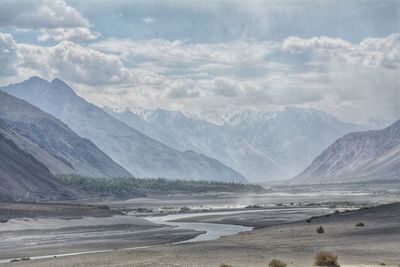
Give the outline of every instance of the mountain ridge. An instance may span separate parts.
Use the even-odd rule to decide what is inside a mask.
[[[200,180],[200,179],[221,181],[248,182],[243,176],[231,168],[217,161],[211,161],[209,157],[203,156],[199,153],[188,155],[149,137],[137,130],[130,127],[106,113],[104,110],[88,102],[78,95],[65,83],[58,79],[54,79],[51,83],[36,77],[20,83],[7,86],[0,89],[25,100],[49,113],[62,121],[81,136],[90,140],[114,160],[135,176],[140,177],[158,177]],[[59,89],[66,97],[59,98]]]
[[[399,120],[384,129],[350,133],[335,141],[317,157],[314,160],[311,164],[295,177],[288,182],[294,184],[325,183],[343,182],[366,181],[388,179],[400,179],[400,120]]]
[[[161,109],[149,110],[140,108],[117,110],[105,107],[105,111],[119,120],[149,136],[181,151],[192,150],[217,159],[226,165],[233,167],[251,180],[258,182],[292,177],[307,166],[312,160],[316,156],[334,140],[351,131],[363,128],[362,126],[342,122],[331,115],[318,110],[289,107],[282,111],[277,112],[247,111],[242,113],[227,115],[223,124],[217,124],[188,115],[178,111],[170,111]]]
[[[114,176],[131,176],[131,174],[113,161],[90,141],[81,137],[74,132],[66,125],[57,119],[25,101],[0,91],[0,131],[21,148],[33,155],[48,167],[53,174],[78,174],[82,175],[107,177]]]

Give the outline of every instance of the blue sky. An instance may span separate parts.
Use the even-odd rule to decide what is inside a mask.
[[[400,117],[400,92],[398,75],[400,66],[400,1],[171,1],[95,1],[61,0],[15,1],[3,0],[0,9],[0,84],[20,81],[32,75],[38,75],[48,79],[59,77],[71,84],[78,93],[96,104],[122,108],[135,107],[175,109],[207,118],[208,114],[226,114],[246,109],[261,110],[277,110],[289,105],[321,109],[333,114],[343,120],[366,123],[372,118],[380,118],[390,121]]]
[[[400,28],[398,21],[400,6],[397,1],[349,1],[344,1],[119,1],[107,1],[100,5],[93,1],[70,1],[71,4],[81,10],[83,15],[95,24],[94,29],[100,31],[104,38],[111,37],[139,39],[148,38],[164,38],[168,40],[187,40],[191,42],[223,42],[241,39],[281,41],[287,37],[293,35],[303,37],[326,36],[342,38],[351,42],[358,42],[367,37],[385,37],[394,32],[399,32]],[[143,25],[143,18],[151,18],[153,22]]]

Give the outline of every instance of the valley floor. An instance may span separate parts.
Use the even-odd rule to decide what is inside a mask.
[[[113,247],[106,252],[91,254],[35,260],[30,260],[2,264],[6,266],[38,266],[42,267],[81,266],[185,266],[189,267],[212,266],[218,267],[223,263],[235,266],[268,266],[268,262],[273,258],[277,258],[294,267],[307,267],[312,266],[315,253],[322,250],[332,251],[339,255],[339,262],[342,267],[380,266],[384,264],[397,267],[400,263],[400,204],[388,204],[386,205],[316,217],[309,222],[304,221],[304,214],[301,221],[269,225],[265,211],[241,213],[226,215],[217,214],[192,217],[180,221],[225,223],[238,224],[247,220],[247,224],[256,226],[263,221],[267,227],[220,238],[218,240],[170,245],[161,245],[124,250],[117,247],[127,240],[134,243],[142,236],[143,240],[155,235],[156,239],[164,239],[159,244],[177,241],[177,237],[187,239],[198,234],[192,231],[184,231],[167,226],[161,227],[145,223],[145,219],[134,217],[135,222],[120,224],[121,229],[112,228],[110,234]],[[66,242],[59,245],[27,247],[21,250],[26,256],[33,255],[47,255],[67,251],[71,243]],[[14,249],[8,250],[3,247],[0,252],[0,259],[6,259],[18,255]],[[108,246],[102,247],[94,240],[92,249],[104,249]],[[323,226],[326,231],[322,234],[318,234],[316,230],[318,226]],[[0,234],[3,239],[13,232],[2,231]],[[154,238],[153,242],[147,240],[144,244],[150,245],[158,243]],[[128,239],[125,232],[128,228],[131,232]],[[364,223],[365,227],[355,227],[360,222]],[[107,230],[103,220],[101,228]],[[142,200],[138,201],[149,201],[154,204],[156,200]],[[81,247],[86,249],[89,242]],[[134,223],[138,229],[134,229]],[[5,246],[1,241],[0,245]]]

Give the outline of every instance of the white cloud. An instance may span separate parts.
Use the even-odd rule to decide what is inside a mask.
[[[144,17],[143,19],[142,17],[142,21],[146,24],[151,24],[155,22],[155,20],[153,18],[149,17]]]
[[[322,50],[339,50],[348,49],[351,45],[350,43],[338,38],[332,38],[321,36],[323,37],[313,37],[308,39],[292,36],[285,39],[282,45],[282,50],[294,53],[300,53],[305,51]]]
[[[229,79],[218,78],[214,81],[215,85],[215,89],[214,91],[216,95],[219,95],[229,97],[234,97],[238,96],[239,92],[241,91],[240,84],[239,85],[236,81]]]
[[[282,45],[282,49],[291,53],[300,53],[309,52],[313,53],[317,56],[323,57],[331,61],[338,61],[343,60],[349,63],[355,64],[359,64],[370,67],[399,68],[400,66],[400,33],[396,33],[384,38],[367,38],[361,41],[360,44],[353,44],[338,38],[320,37],[307,38],[291,37],[285,39]],[[327,63],[323,60],[320,60],[321,63]]]
[[[65,40],[82,41],[86,41],[93,40],[97,39],[100,35],[99,33],[94,33],[90,31],[90,29],[82,27],[78,27],[80,28],[66,28],[46,29],[42,29],[40,34],[37,39],[42,42],[50,41],[57,41],[59,42]]]
[[[37,39],[40,41],[59,41],[66,40],[83,41],[96,39],[99,35],[99,33],[93,33],[90,29],[91,26],[88,20],[81,15],[76,9],[68,5],[62,0],[43,0],[33,1],[25,0],[19,1],[5,0],[1,2],[0,15],[0,27],[4,27],[9,26],[14,27],[19,31],[32,31],[34,30],[40,32]]]
[[[46,0],[30,1],[24,0],[20,1],[8,0],[4,0],[1,2],[0,15],[0,26],[15,26],[16,28],[27,29],[56,28],[64,27],[68,28],[81,27],[89,27],[89,22],[74,8],[67,5],[63,0]]]
[[[400,115],[398,102],[400,90],[398,80],[399,54],[399,34],[394,34],[384,38],[368,38],[356,45],[342,40],[318,37],[306,39],[292,37],[279,43],[248,41],[208,44],[197,44],[179,41],[170,41],[159,39],[136,41],[111,39],[87,46],[65,41],[53,46],[44,46],[18,43],[8,34],[0,34],[0,74],[4,77],[14,77],[14,82],[32,75],[39,75],[49,79],[59,77],[73,84],[83,96],[100,105],[118,106],[122,108],[134,105],[149,108],[163,107],[201,115],[204,110],[216,110],[221,113],[234,112],[249,108],[262,110],[278,108],[288,105],[311,107],[324,110],[346,119],[354,121],[365,121],[380,114],[390,119]],[[277,63],[278,59],[275,55],[300,55],[305,52],[313,56],[301,58],[301,62],[291,62]]]
[[[163,39],[154,39],[134,41],[127,39],[123,40],[115,39],[110,39],[91,44],[91,47],[100,50],[119,54],[127,60],[130,58],[140,56],[163,63],[180,64],[207,64],[211,63],[232,64],[252,64],[262,62],[265,56],[276,49],[277,44],[270,42],[240,41],[227,43],[207,44],[197,44],[187,43],[179,40],[171,41]]]
[[[375,66],[380,65],[389,68],[400,68],[400,33],[396,33],[391,35],[386,38],[368,38],[364,40],[360,43],[360,49],[363,50],[366,55],[364,60],[364,64],[369,65]]]
[[[16,49],[17,51],[17,45],[13,38],[10,34],[0,33],[0,76],[7,76],[16,73],[17,54]]]
[[[69,41],[64,41],[55,46],[50,47],[22,44],[18,45],[18,52],[21,59],[20,67],[35,70],[42,76],[47,77],[53,77],[57,76],[78,83],[93,85],[117,83],[135,83],[132,75],[123,65],[120,59],[116,56],[107,54],[87,48]]]

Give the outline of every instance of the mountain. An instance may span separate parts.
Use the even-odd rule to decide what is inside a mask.
[[[38,161],[30,154],[20,149],[17,145],[0,133],[0,181],[1,185],[0,190],[0,200],[27,201],[50,200],[60,200],[72,198],[77,195],[77,193],[55,177],[50,172],[45,165]]]
[[[352,133],[346,135],[336,141],[319,155],[304,171],[292,179],[289,183],[296,184],[308,184],[329,183],[382,180],[400,180],[400,120],[390,126],[382,130],[369,131]]]
[[[225,116],[222,123],[217,124],[186,115],[179,111],[134,109],[120,110],[104,109],[112,116],[132,127],[159,141],[179,150],[192,150],[214,158],[237,170],[250,180],[256,182],[263,182],[271,180],[290,178],[303,169],[324,149],[336,139],[351,131],[363,129],[361,126],[342,122],[328,114],[318,110],[289,107],[282,111],[276,112],[257,112],[248,110],[235,114]]]
[[[160,177],[199,180],[211,180],[229,182],[248,182],[242,175],[216,160],[190,150],[182,152],[163,144],[130,127],[109,115],[105,111],[77,96],[69,86],[59,79],[55,79],[50,83],[37,77],[32,78],[19,84],[13,84],[0,89],[17,97],[23,99],[49,113],[65,123],[81,136],[90,140],[133,175],[139,177]]]
[[[19,99],[4,92],[0,91],[0,132],[7,138],[12,141],[22,149],[32,155],[49,169],[52,174],[77,174],[96,177],[127,176],[132,175],[116,163],[90,141],[79,136],[66,125],[59,120],[23,100]]]

